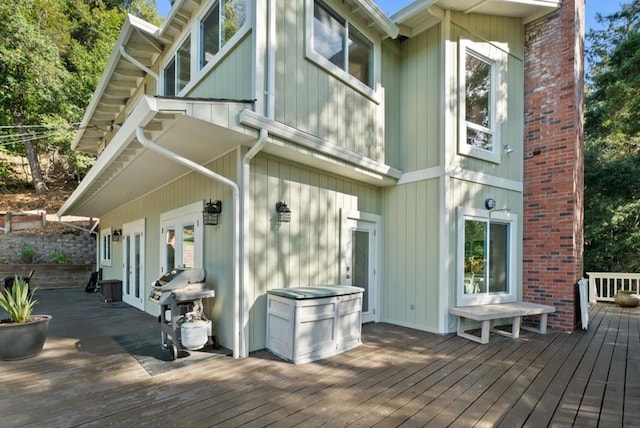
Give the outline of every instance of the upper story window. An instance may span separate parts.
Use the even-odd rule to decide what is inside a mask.
[[[200,69],[209,63],[220,50],[238,31],[244,25],[246,18],[246,5],[245,0],[219,0],[208,11],[200,21]]]
[[[353,23],[339,15],[336,11],[320,0],[307,0],[307,18],[306,57],[339,79],[368,96],[375,99],[374,90],[376,83],[375,58],[379,54],[372,39],[353,25]]]
[[[165,95],[176,95],[191,81],[191,38],[189,35],[180,46],[177,51],[175,56],[164,69],[164,91]]]
[[[373,44],[348,22],[340,17],[320,1],[314,1],[313,49],[322,56],[338,67],[368,86],[372,88],[372,66]]]
[[[506,95],[499,90],[501,59],[499,54],[483,45],[466,40],[461,40],[460,70],[459,74],[460,80],[459,96],[460,100],[460,127],[459,152],[493,162],[500,162],[500,145],[499,126]]]

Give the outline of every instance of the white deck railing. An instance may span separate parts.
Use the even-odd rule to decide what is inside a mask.
[[[589,283],[589,301],[593,303],[597,301],[613,301],[618,290],[629,290],[640,295],[640,273],[619,273],[597,272],[587,272]]]

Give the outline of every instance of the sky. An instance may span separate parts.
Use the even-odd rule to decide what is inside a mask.
[[[595,20],[596,12],[605,15],[618,11],[621,3],[624,3],[624,0],[587,0],[586,7],[586,31],[592,28],[602,29],[599,25],[598,27]],[[383,11],[390,15],[396,12],[412,2],[414,0],[377,0],[376,2],[380,8]],[[161,16],[166,16],[170,9],[170,0],[156,0],[158,6],[158,10]]]

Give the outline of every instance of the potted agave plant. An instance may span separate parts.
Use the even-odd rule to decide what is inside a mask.
[[[31,315],[37,302],[33,297],[35,290],[30,290],[29,285],[22,277],[15,276],[12,288],[0,291],[0,308],[6,312],[9,318],[0,320],[0,360],[16,360],[33,357],[42,351],[47,333],[50,315]]]

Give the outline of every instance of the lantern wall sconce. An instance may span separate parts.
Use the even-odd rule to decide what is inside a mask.
[[[119,242],[122,235],[122,230],[120,229],[116,229],[112,232],[111,236],[111,240],[114,242]]]
[[[216,200],[212,202],[211,200],[207,202],[205,208],[203,212],[203,225],[219,225],[219,216],[222,210],[222,204],[220,200]]]
[[[276,210],[278,214],[278,222],[281,223],[286,222],[290,222],[291,218],[291,211],[288,207],[286,203],[287,202],[281,201],[283,202],[277,202],[276,205]]]

